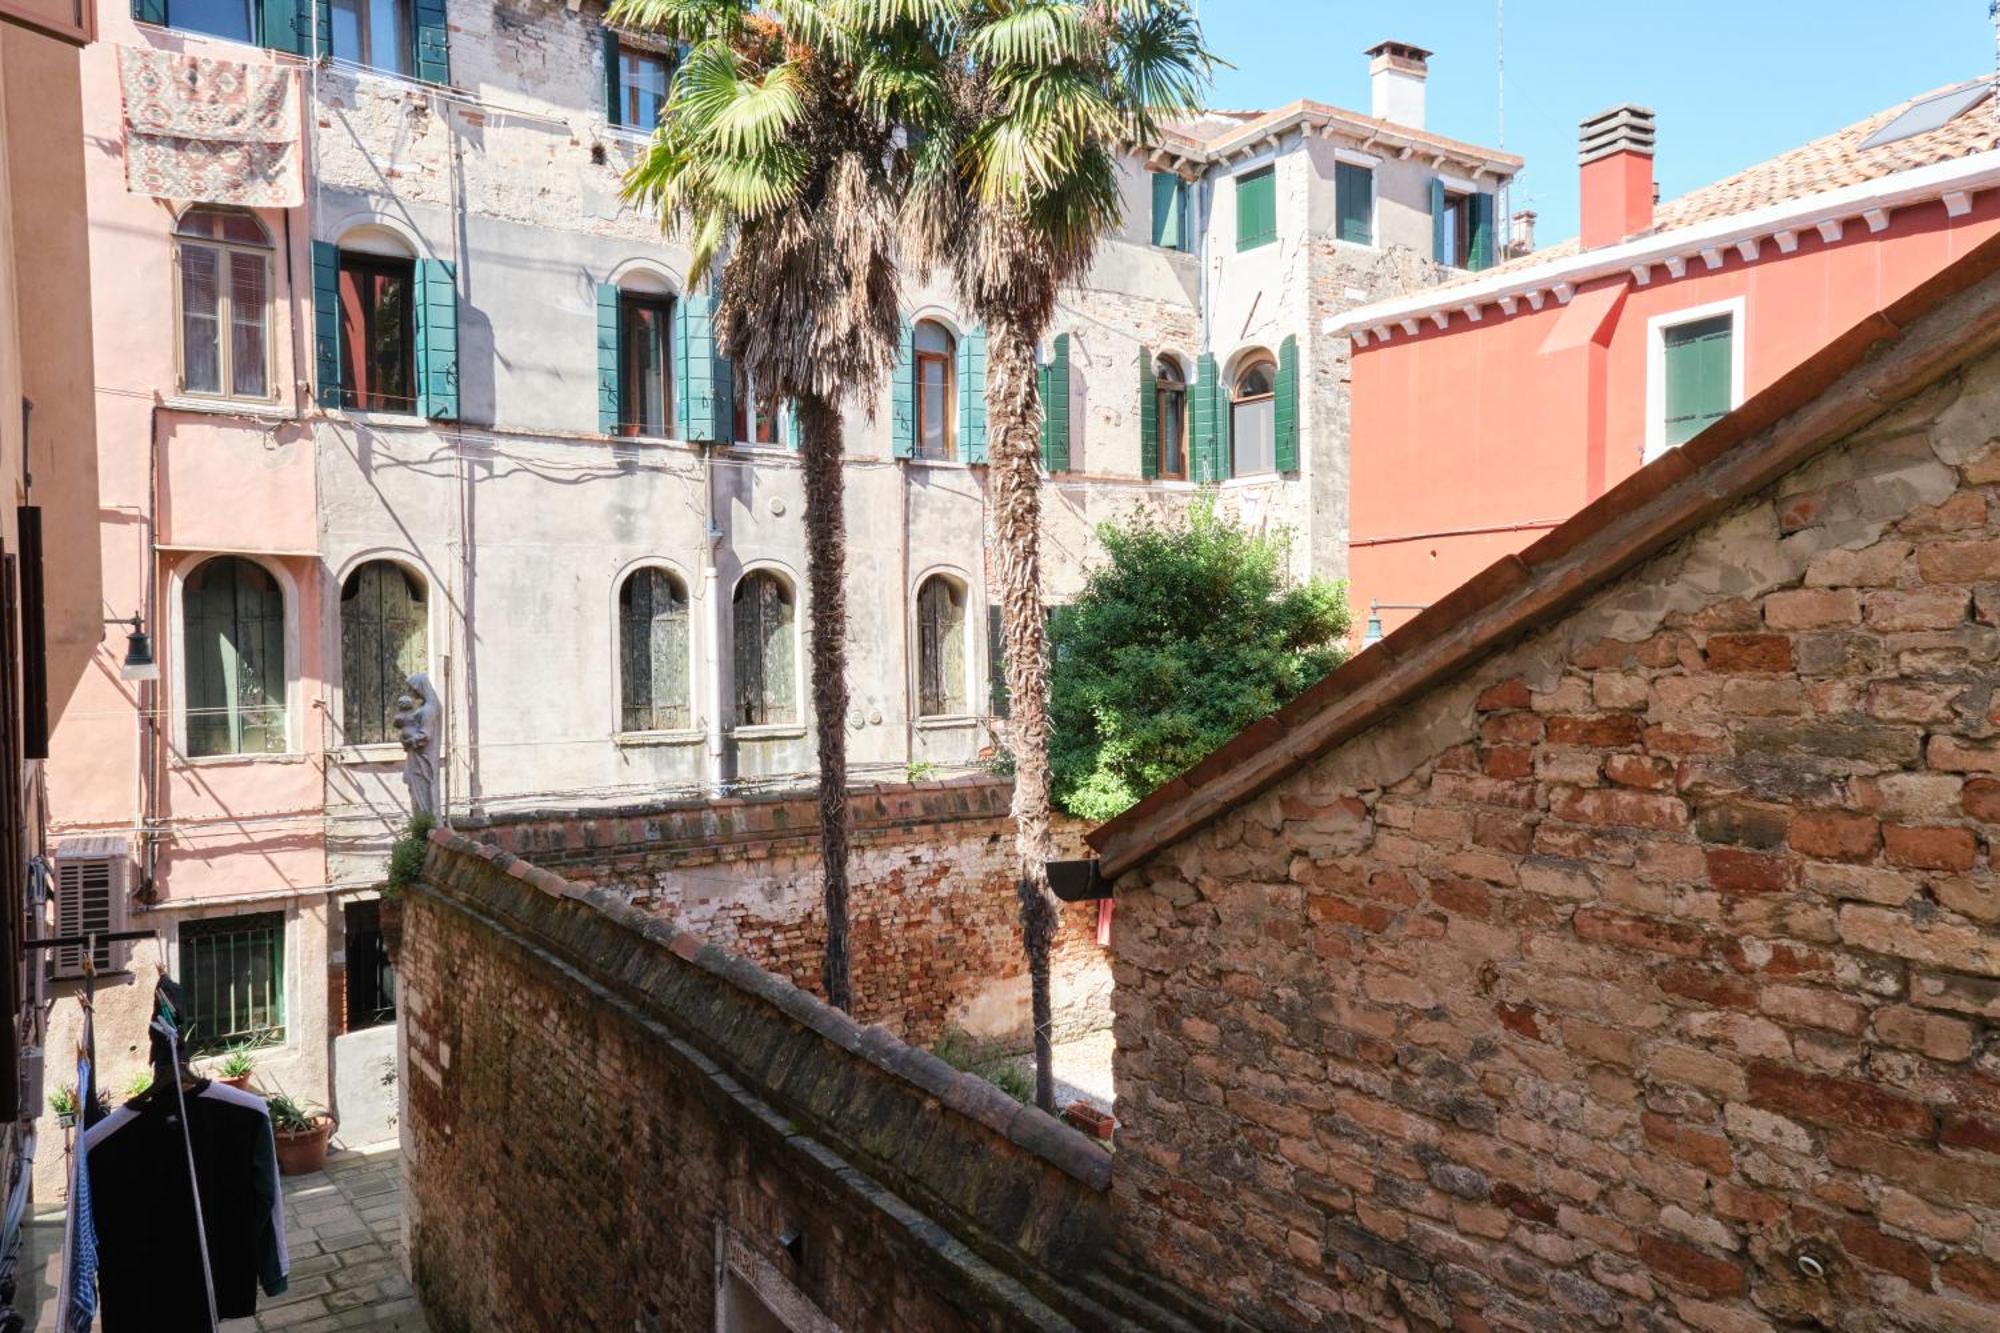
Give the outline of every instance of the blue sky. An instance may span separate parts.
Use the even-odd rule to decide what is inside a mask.
[[[1513,204],[1536,208],[1542,245],[1576,233],[1576,130],[1585,115],[1628,100],[1654,108],[1659,118],[1658,174],[1663,199],[1676,196],[1925,90],[1993,71],[1994,40],[1985,0],[1674,0],[1668,4],[1615,0],[1506,0],[1505,148],[1528,159]],[[1399,0],[1393,5],[1344,0],[1200,0],[1211,47],[1236,67],[1217,72],[1214,106],[1269,108],[1303,96],[1367,111],[1370,102],[1364,49],[1387,37],[1432,49],[1427,126],[1436,132],[1491,146],[1499,141],[1495,0]]]

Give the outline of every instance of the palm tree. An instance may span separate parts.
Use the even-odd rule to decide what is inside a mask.
[[[926,83],[925,30],[904,12],[934,0],[901,0],[877,16],[865,0],[615,0],[609,18],[686,45],[660,124],[626,184],[627,197],[652,206],[689,237],[692,275],[716,275],[720,343],[769,404],[790,401],[799,428],[810,595],[810,655],[819,767],[819,797],[826,925],[822,985],[828,1002],[846,1011],[852,1004],[848,951],[845,629],[842,404],[849,391],[877,383],[895,359],[899,329],[897,235],[907,135],[899,129],[937,95]]]
[[[1045,624],[1040,579],[1040,405],[1035,376],[1037,349],[1047,335],[1061,290],[1087,273],[1102,236],[1120,222],[1118,161],[1129,146],[1154,143],[1163,120],[1196,112],[1212,61],[1186,0],[963,0],[951,76],[940,82],[953,98],[952,115],[935,120],[914,153],[906,227],[919,260],[950,267],[962,297],[988,329],[987,394],[990,472],[1015,779],[1012,803],[1018,838],[1018,887],[1031,984],[1038,1105],[1054,1111],[1049,954],[1061,911],[1047,885],[1046,863],[1051,853]]]

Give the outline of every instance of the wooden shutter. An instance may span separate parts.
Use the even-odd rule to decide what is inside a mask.
[[[330,58],[332,51],[331,0],[300,0],[301,5],[311,4],[313,14],[312,27],[315,43],[312,53],[318,59]]]
[[[1732,354],[1733,318],[1727,314],[1672,327],[1664,331],[1665,417],[1665,443],[1670,448],[1686,442],[1729,411],[1733,394]]]
[[[137,21],[162,26],[167,25],[167,0],[132,0],[131,10],[133,18]]]
[[[457,420],[459,415],[458,316],[454,263],[423,258],[416,263],[418,404],[420,414],[432,420]]]
[[[892,455],[898,458],[912,458],[915,454],[915,379],[914,330],[910,320],[903,318],[900,325],[898,355],[892,376],[891,429]]]
[[[1192,420],[1192,447],[1194,479],[1199,482],[1216,482],[1223,478],[1222,458],[1224,449],[1224,438],[1219,414],[1223,398],[1220,392],[1219,369],[1216,359],[1211,353],[1199,357],[1196,381],[1190,388],[1193,395]]]
[[[110,933],[122,927],[128,849],[121,838],[96,837],[65,840],[56,851],[56,935]],[[81,976],[86,946],[70,946],[52,951],[52,969],[55,976]],[[92,958],[97,971],[106,972],[122,964],[122,946],[100,942]]]
[[[1054,340],[1052,361],[1041,378],[1043,419],[1042,446],[1044,467],[1049,473],[1066,472],[1070,467],[1070,335],[1060,334]]]
[[[607,27],[601,30],[603,55],[605,67],[605,93],[607,122],[612,125],[623,125],[623,104],[620,72],[619,39],[615,31]]]
[[[419,80],[439,84],[449,84],[448,31],[444,0],[415,0],[415,73]]]
[[[1236,177],[1237,239],[1239,252],[1276,241],[1275,170],[1271,165]]]
[[[1438,263],[1450,266],[1455,258],[1451,253],[1444,185],[1441,179],[1434,177],[1429,181],[1429,200],[1433,229],[1433,259]]]
[[[1495,258],[1495,196],[1489,193],[1476,193],[1468,199],[1468,213],[1471,233],[1469,247],[1469,268],[1474,272],[1492,266]]]
[[[987,335],[982,325],[973,329],[959,340],[957,351],[957,372],[959,403],[959,438],[960,456],[966,463],[986,463],[988,459],[988,436],[986,395]]]
[[[1338,161],[1335,167],[1337,227],[1337,239],[1364,245],[1373,245],[1374,174],[1372,168]]]
[[[259,40],[266,48],[301,55],[310,54],[311,35],[309,12],[303,10],[298,0],[257,0],[258,12]]]
[[[1299,415],[1298,411],[1299,367],[1299,351],[1296,336],[1288,334],[1280,344],[1273,402],[1275,466],[1279,472],[1295,472],[1299,470]]]
[[[1186,248],[1184,228],[1184,205],[1185,187],[1180,177],[1173,172],[1153,172],[1152,177],[1152,243],[1157,246],[1179,250]]]
[[[315,240],[312,245],[313,265],[313,304],[315,372],[317,380],[318,400],[322,407],[333,408],[341,405],[340,344],[340,324],[338,294],[338,249],[333,243]]]
[[[1140,470],[1142,478],[1153,479],[1158,475],[1159,451],[1158,388],[1152,354],[1143,344],[1138,350],[1137,367],[1139,410],[1138,414],[1140,441]]]
[[[690,292],[674,304],[675,328],[676,415],[682,440],[729,443],[733,434],[732,369],[728,360],[719,353],[714,336],[714,311],[718,300],[712,291]]]
[[[616,434],[620,425],[621,407],[620,369],[621,365],[619,289],[613,284],[601,283],[596,286],[596,335],[598,378],[598,426],[601,433]]]

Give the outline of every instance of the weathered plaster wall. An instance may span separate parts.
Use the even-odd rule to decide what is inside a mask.
[[[1994,663],[2000,655],[2000,360],[1990,359],[1834,448],[1586,600],[1578,610],[1426,695],[1123,878],[1115,972],[1121,1133],[1114,1199],[1133,1252],[1263,1328],[1690,1328],[1719,1333],[1792,1326],[1878,1331],[1992,1328],[2000,1291],[2000,1165],[1991,1023],[2000,1017]],[[1824,1265],[1824,1279],[1801,1275],[1801,1253]]]
[[[926,1047],[950,1029],[1008,1051],[1029,1049],[1032,1030],[1014,876],[1014,829],[1008,814],[1011,784],[988,779],[857,790],[851,795],[850,952],[856,1016]],[[825,939],[816,800],[809,795],[657,805],[584,818],[517,816],[461,827],[460,831],[688,929],[810,992],[819,989]],[[1098,943],[1098,904],[1089,901],[1066,907],[1053,955],[1054,1036],[1059,1040],[1110,1026],[1110,953]],[[1058,855],[1082,856],[1081,825],[1064,818],[1057,825]]]

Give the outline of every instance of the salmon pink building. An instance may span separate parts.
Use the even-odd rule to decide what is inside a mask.
[[[1582,124],[1580,237],[1433,288],[1356,308],[1325,321],[1323,332],[1352,340],[1350,604],[1375,608],[1367,636],[1392,629],[1501,556],[1523,548],[1653,458],[1684,443],[1864,318],[1917,288],[2000,229],[2000,115],[1989,79],[1931,92],[1678,199],[1655,206],[1653,113],[1628,105]]]

